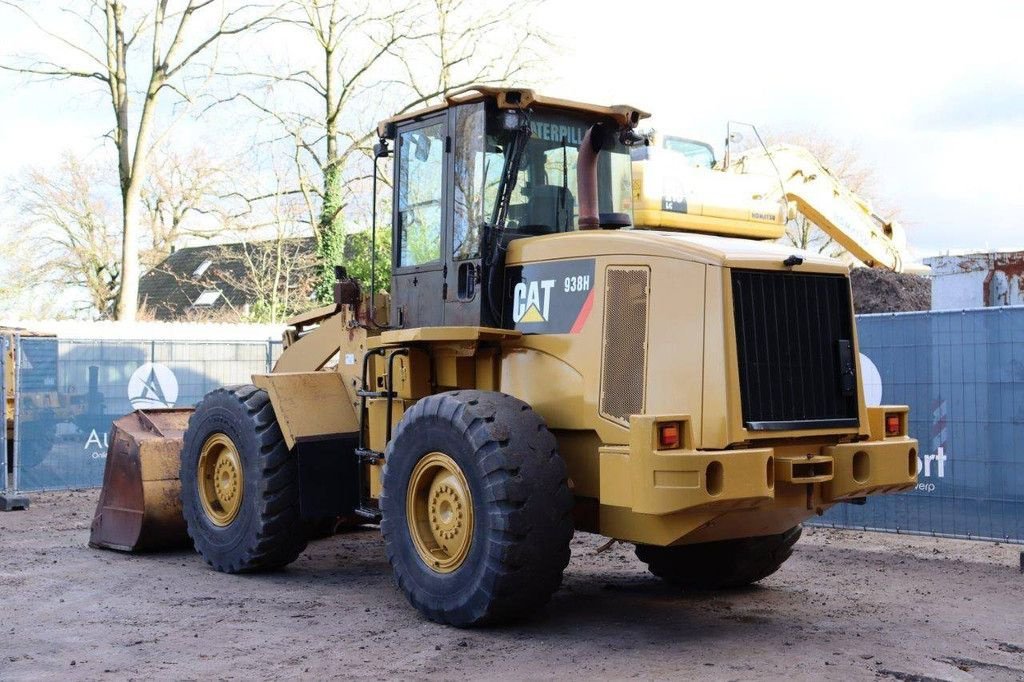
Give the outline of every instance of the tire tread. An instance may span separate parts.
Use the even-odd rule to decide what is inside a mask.
[[[197,504],[190,505],[186,497],[194,492],[182,485],[182,504],[185,511],[188,532],[199,552],[214,569],[228,573],[254,572],[279,569],[294,561],[307,545],[305,526],[300,517],[298,505],[298,478],[297,465],[287,448],[266,392],[250,384],[222,388],[209,393],[197,407],[185,436],[184,449],[201,447],[203,443],[194,440],[208,436],[192,431],[192,421],[208,401],[221,401],[226,398],[236,403],[244,422],[238,427],[252,429],[258,449],[256,456],[261,478],[255,487],[259,494],[256,510],[256,528],[240,550],[227,557],[219,557],[212,553],[204,553],[204,539],[198,526],[203,520],[190,517],[189,510],[197,508]],[[186,465],[183,457],[182,468]]]
[[[569,558],[573,525],[571,517],[572,498],[567,485],[567,474],[554,437],[541,419],[526,403],[504,393],[464,390],[438,394],[419,400],[405,415],[394,433],[392,444],[401,442],[402,436],[422,419],[437,418],[450,422],[469,441],[480,470],[487,511],[478,522],[487,523],[491,531],[489,551],[484,554],[483,574],[487,576],[469,601],[454,612],[441,609],[430,595],[419,593],[404,576],[397,554],[405,529],[388,520],[392,505],[404,504],[404,497],[391,501],[397,495],[388,484],[389,462],[395,455],[390,444],[386,455],[381,503],[384,514],[382,526],[389,561],[395,569],[396,583],[414,606],[432,620],[461,626],[501,622],[526,617],[546,603],[559,585]]]

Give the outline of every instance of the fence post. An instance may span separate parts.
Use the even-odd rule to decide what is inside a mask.
[[[21,339],[20,334],[13,334],[14,351],[12,356],[14,364],[13,373],[15,379],[13,388],[14,394],[13,428],[12,449],[13,483],[5,478],[5,489],[0,492],[0,511],[11,511],[29,509],[29,497],[17,494],[19,479],[19,446],[20,395]],[[4,398],[5,423],[3,440],[4,450],[4,470],[6,475],[7,449],[8,445],[6,441],[6,371],[4,365],[6,361],[6,347],[2,349],[4,357],[0,361],[0,393]],[[3,340],[5,346],[10,340],[9,336]]]
[[[265,343],[266,345],[266,372],[269,373],[272,371],[273,363],[273,340],[267,339]]]

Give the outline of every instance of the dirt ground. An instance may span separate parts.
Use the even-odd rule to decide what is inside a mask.
[[[30,511],[0,514],[0,678],[321,679],[330,677],[415,678],[546,678],[871,679],[911,680],[1024,679],[1024,576],[1018,570],[1020,546],[844,531],[808,530],[785,568],[753,589],[721,594],[683,594],[648,575],[629,545],[616,545],[598,555],[601,538],[578,533],[562,589],[537,619],[511,627],[467,631],[436,625],[422,619],[394,587],[376,528],[315,542],[288,570],[272,575],[232,576],[212,572],[196,554],[183,552],[136,556],[90,549],[85,542],[98,491],[35,494]]]

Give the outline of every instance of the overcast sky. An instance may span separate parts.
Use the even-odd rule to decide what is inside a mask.
[[[1024,249],[1024,172],[1024,57],[1019,34],[1024,22],[1024,4],[976,2],[964,4],[877,2],[658,2],[650,0],[610,3],[553,0],[532,18],[554,34],[562,52],[551,60],[542,89],[545,93],[600,103],[629,103],[654,113],[657,127],[708,140],[720,149],[727,120],[747,121],[775,131],[817,130],[857,149],[877,173],[880,194],[899,208],[912,246],[920,257],[947,250]],[[101,148],[108,103],[71,85],[15,86],[14,78],[0,78],[0,178],[6,178],[26,164],[50,164],[64,148],[87,152]],[[0,21],[0,44],[10,51],[29,44],[30,36]]]

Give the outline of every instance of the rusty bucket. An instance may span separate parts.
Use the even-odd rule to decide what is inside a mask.
[[[189,542],[180,500],[179,463],[184,434],[192,409],[154,409],[135,411],[114,421],[110,438],[101,493],[91,528],[89,546],[130,552],[159,550],[187,546]]]

